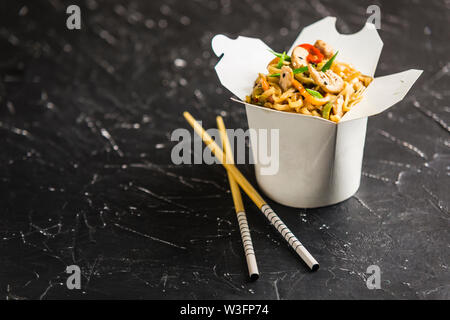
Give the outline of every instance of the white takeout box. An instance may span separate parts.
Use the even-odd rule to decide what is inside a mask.
[[[232,99],[245,104],[249,128],[258,129],[279,129],[279,171],[272,175],[261,175],[261,166],[254,151],[256,178],[260,188],[273,200],[287,206],[306,208],[320,207],[337,203],[350,198],[359,189],[367,121],[367,117],[380,113],[403,99],[406,94],[423,71],[414,69],[386,76],[375,78],[365,91],[363,100],[347,112],[338,124],[318,117],[280,111],[245,103],[245,97],[251,94],[254,82],[259,73],[267,73],[267,63],[274,58],[267,45],[258,39],[239,36],[235,41],[223,35],[217,35],[211,40],[214,53],[221,58],[215,68],[221,83],[242,101]],[[304,28],[291,47],[288,54],[298,45],[304,43],[314,44],[317,39],[323,40],[339,51],[336,60],[353,64],[363,74],[373,76],[376,68],[383,44],[373,24],[366,23],[363,29],[352,35],[341,35],[335,28],[336,17],[327,17]],[[251,140],[252,145],[256,142]]]

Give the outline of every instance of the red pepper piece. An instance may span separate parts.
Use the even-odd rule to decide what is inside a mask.
[[[320,50],[313,46],[313,45],[304,43],[306,44],[304,44],[299,45],[299,46],[307,50],[309,53],[307,57],[307,62],[310,63],[320,63],[323,59],[324,57]]]

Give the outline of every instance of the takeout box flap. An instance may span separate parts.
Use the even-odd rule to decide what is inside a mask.
[[[409,70],[398,73],[376,78],[371,83],[364,92],[362,100],[349,111],[344,116],[341,121],[347,121],[363,117],[371,116],[382,112],[403,99],[409,90],[421,74],[422,70],[411,69]]]
[[[233,40],[224,35],[218,34],[212,40],[212,47],[215,54],[222,59],[214,66],[219,79],[223,85],[241,100],[245,101],[245,97],[251,94],[255,80],[259,73],[267,73],[267,65],[274,57],[269,46],[259,39],[240,36]],[[337,61],[350,63],[363,74],[373,76],[382,50],[383,44],[374,25],[368,23],[359,31],[354,34],[340,34],[335,27],[336,17],[326,17],[304,28],[290,48],[289,53],[298,45],[302,43],[314,44],[316,40],[320,39],[330,44],[338,52]],[[345,114],[341,122],[374,115],[383,111],[403,99],[408,91],[423,71],[414,69],[378,78],[375,78],[364,92],[362,101]],[[334,124],[334,122],[322,119],[329,122]],[[275,112],[277,110],[267,109]],[[247,104],[256,107],[258,106]]]
[[[273,54],[269,52],[270,48],[262,41],[258,39],[240,36],[234,40],[222,35],[216,35],[212,40],[212,47],[215,54],[221,58],[215,67],[218,76],[222,84],[236,96],[241,100],[245,100],[245,97],[251,93],[255,79],[259,73],[267,73],[266,67],[269,61],[273,59]]]

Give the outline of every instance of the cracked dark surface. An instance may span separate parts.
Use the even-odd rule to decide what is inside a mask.
[[[207,298],[278,299],[324,298],[409,299],[450,299],[449,247],[450,205],[449,187],[450,147],[450,63],[448,57],[450,3],[443,1],[392,1],[388,2],[286,1],[68,1],[1,1],[0,46],[0,202],[0,298],[7,299],[105,298],[203,299]],[[248,199],[244,199],[262,278],[254,283],[248,282],[242,246],[225,171],[217,165],[172,165],[170,133],[177,128],[188,128],[180,113],[186,109],[202,120],[205,127],[215,127],[215,116],[222,113],[228,128],[247,128],[244,109],[229,100],[230,93],[221,87],[213,68],[217,60],[209,46],[213,34],[243,35],[261,38],[277,51],[289,46],[302,28],[326,15],[338,16],[338,29],[346,34],[359,30],[367,18],[366,7],[373,3],[381,5],[381,36],[385,44],[376,75],[385,75],[412,68],[424,69],[424,73],[404,100],[386,112],[369,119],[361,186],[354,198],[330,207],[302,210],[269,203],[318,260],[322,268],[316,273],[309,272]],[[82,9],[82,30],[67,31],[65,8],[76,2]],[[67,290],[65,267],[76,263],[82,270],[82,290]],[[365,283],[367,266],[377,264],[382,270],[381,290],[368,290]],[[252,165],[240,165],[240,169],[255,184]],[[177,57],[187,62],[174,64]]]

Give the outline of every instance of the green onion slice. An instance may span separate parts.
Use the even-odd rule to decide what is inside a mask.
[[[338,50],[332,57],[330,60],[328,60],[326,64],[322,67],[321,71],[324,72],[331,68],[332,64],[338,53]]]

